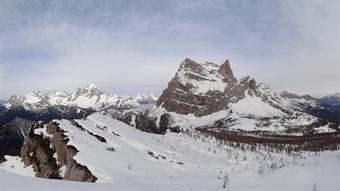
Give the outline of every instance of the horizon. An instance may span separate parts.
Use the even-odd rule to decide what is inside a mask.
[[[60,89],[56,90],[56,89],[36,90],[31,91],[27,92],[20,92],[16,94],[14,94],[6,98],[2,98],[0,95],[0,100],[4,101],[8,100],[11,96],[18,95],[22,95],[36,91],[45,93],[46,92],[53,91],[57,91],[71,93],[76,91],[79,89],[83,88],[83,89],[92,87],[101,91],[105,92],[119,96],[125,97],[126,96],[148,95],[153,95],[159,97],[164,89],[166,88],[166,84],[165,87],[159,92],[146,92],[148,91],[142,92],[137,92],[125,94],[118,94],[114,92],[103,89],[102,88],[97,86],[97,84],[92,83],[85,85],[67,90]],[[275,92],[280,93],[285,91],[296,94],[300,96],[309,95],[315,97],[319,97],[330,96],[338,94],[340,94],[340,92],[335,92],[328,94],[307,94],[309,93],[303,94],[298,94],[298,93],[285,90],[275,90],[273,89]],[[234,76],[236,77],[238,81],[242,78],[248,76],[255,79],[255,80],[257,79],[252,76],[247,75],[243,76]],[[257,84],[262,83],[268,84],[265,82],[257,81],[256,80]],[[197,62],[200,63],[213,63],[208,61],[203,61],[205,62]],[[232,65],[231,63],[231,68],[235,74],[236,73],[233,69]],[[220,65],[222,64],[217,64]],[[169,81],[171,80],[170,78]]]
[[[248,75],[271,86],[276,91],[287,91],[302,95],[328,95],[340,92],[339,33],[339,3],[335,1],[222,1],[109,1],[34,1],[6,0],[0,2],[0,64],[0,98],[5,100],[15,94],[20,94],[38,90],[43,91],[53,90],[62,91],[71,91],[89,84],[96,84],[99,89],[119,95],[127,95],[151,93],[159,95],[173,77],[183,58],[188,57],[200,63],[206,61],[221,65],[225,59],[229,59],[236,78]]]

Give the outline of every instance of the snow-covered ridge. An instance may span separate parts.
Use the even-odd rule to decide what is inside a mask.
[[[124,97],[113,94],[97,89],[95,85],[90,85],[85,88],[78,88],[75,92],[55,91],[50,91],[46,92],[36,91],[28,93],[21,95],[15,95],[10,98],[7,102],[3,103],[6,108],[9,109],[14,107],[21,106],[28,110],[40,110],[50,106],[63,106],[85,108],[89,108],[93,109],[98,110],[106,109],[112,107],[136,107],[139,105],[147,104],[155,102],[158,98],[152,94],[145,95],[127,96]]]
[[[333,152],[323,152],[319,154],[304,152],[295,152],[288,154],[281,152],[270,152],[259,147],[254,151],[250,151],[250,147],[239,148],[230,146],[211,137],[205,137],[192,131],[180,133],[168,133],[164,135],[151,134],[139,131],[134,128],[114,119],[108,115],[104,115],[100,113],[95,113],[83,119],[73,121],[63,120],[55,120],[68,138],[67,145],[75,147],[79,151],[73,158],[79,163],[87,167],[98,179],[95,184],[77,184],[85,189],[98,187],[98,190],[111,190],[116,187],[120,190],[154,190],[156,186],[165,190],[223,190],[223,177],[227,175],[230,181],[228,185],[229,190],[249,190],[249,186],[258,190],[274,190],[278,187],[280,191],[288,188],[284,184],[288,185],[290,190],[308,190],[315,182],[325,190],[336,190],[337,176],[329,176],[333,174],[337,175],[339,171],[339,151]],[[3,168],[5,171],[28,176],[32,176],[32,167],[24,169],[17,159],[15,160],[9,157]],[[35,129],[34,133],[50,139],[52,135],[48,133],[45,128]],[[66,186],[74,182],[50,181],[54,184],[62,182]],[[60,166],[59,174],[63,177],[64,166]],[[32,181],[48,181],[44,179],[32,179]],[[244,177],[250,177],[249,181],[244,182]],[[58,158],[58,154],[53,154],[54,159]],[[330,175],[323,179],[325,172]],[[100,142],[98,136],[106,140]],[[301,181],[295,182],[296,177]],[[302,170],[309,170],[304,174]]]

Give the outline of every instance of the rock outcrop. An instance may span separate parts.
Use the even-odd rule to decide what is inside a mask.
[[[237,81],[234,75],[230,65],[229,60],[226,60],[220,67],[218,71],[218,73],[224,77],[225,79],[229,79],[235,81],[235,82]]]
[[[69,180],[74,181],[95,182],[97,179],[89,170],[86,166],[79,164],[73,157],[77,154],[78,150],[74,147],[70,145],[67,145],[69,138],[65,135],[63,130],[59,128],[58,123],[50,122],[46,127],[46,133],[50,136],[46,136],[42,134],[36,134],[33,129],[31,129],[25,141],[25,143],[21,150],[21,156],[22,160],[26,166],[32,165],[37,177],[59,179]]]

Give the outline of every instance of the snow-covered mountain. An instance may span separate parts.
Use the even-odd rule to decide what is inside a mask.
[[[9,122],[16,117],[18,117],[36,121],[42,120],[47,121],[57,118],[68,118],[66,119],[80,118],[84,117],[96,111],[111,109],[117,109],[121,110],[125,109],[129,109],[156,102],[157,97],[152,94],[147,95],[125,96],[119,96],[97,89],[94,85],[90,85],[85,88],[78,88],[75,92],[53,91],[44,92],[36,91],[21,95],[14,95],[7,101],[0,105],[0,122]]]
[[[229,60],[227,59],[221,66],[210,62],[198,63],[186,58],[180,65],[175,75],[158,99],[153,94],[122,97],[99,90],[93,85],[78,89],[74,92],[61,92],[57,91],[41,92],[36,91],[22,95],[14,95],[0,107],[0,121],[8,122],[16,117],[27,118],[33,120],[43,120],[47,121],[57,118],[64,118],[71,119],[84,117],[96,111],[109,111],[115,114],[116,118],[145,131],[163,133],[170,127],[199,127],[208,126],[231,127],[243,129],[281,131],[290,130],[299,128],[304,131],[311,128],[318,128],[326,126],[330,122],[340,122],[338,115],[340,113],[335,107],[324,104],[326,99],[320,99],[307,95],[301,96],[284,91],[279,93],[274,91],[266,84],[248,76],[237,78],[233,73]],[[160,127],[160,122],[166,121],[167,127]],[[198,121],[202,122],[194,125]]]
[[[181,63],[181,64],[174,78],[169,82],[168,87],[164,90],[157,103],[157,106],[161,106],[167,110],[182,114],[187,114],[191,113],[197,116],[204,116],[227,108],[229,103],[234,103],[244,97],[244,91],[233,74],[228,60],[220,66],[209,62],[201,64],[187,58]],[[244,81],[244,86],[248,81]],[[248,88],[245,85],[244,88]]]
[[[339,117],[340,111],[324,104],[317,98],[307,95],[301,96],[284,91],[280,93],[273,91],[270,86],[262,82],[258,83],[255,79],[248,76],[237,78],[233,73],[228,59],[221,66],[210,62],[198,63],[187,58],[181,64],[175,75],[158,99],[153,94],[147,95],[122,97],[99,90],[93,85],[79,89],[74,92],[60,92],[56,91],[42,92],[33,92],[22,95],[16,95],[12,97],[0,107],[0,122],[8,122],[17,117],[38,121],[40,120],[47,121],[58,118],[71,119],[79,119],[97,111],[106,111],[111,113],[115,118],[144,131],[163,134],[168,130],[175,131],[187,128],[208,128],[224,130],[271,131],[271,132],[294,133],[333,131],[338,130]]]
[[[49,186],[38,187],[38,182],[44,182],[48,180],[37,180],[12,174],[13,173],[28,176],[34,176],[67,180],[97,182],[93,184],[80,184],[74,185],[70,182],[56,181],[50,181],[47,185],[55,185],[63,191],[75,187],[87,190],[111,190],[115,188],[119,190],[224,190],[249,190],[249,186],[258,190],[310,190],[314,183],[320,189],[333,191],[337,190],[337,173],[339,173],[339,151],[327,152],[318,154],[303,151],[287,153],[278,151],[270,151],[259,145],[232,144],[191,130],[180,133],[168,133],[164,135],[152,134],[140,131],[126,124],[114,119],[109,114],[94,113],[85,119],[73,120],[56,120],[46,125],[31,130],[21,151],[21,160],[6,155],[7,161],[3,163],[1,177],[5,172],[6,177],[16,177],[20,180],[24,179],[26,181],[18,181],[15,185],[28,186],[33,186],[32,190],[50,190]],[[10,181],[2,184],[10,190],[14,183]],[[244,181],[245,175],[250,180]],[[302,180],[296,183],[296,178]],[[60,182],[64,183],[57,186]]]
[[[281,186],[285,190],[306,190],[316,184],[324,190],[336,190],[337,183],[335,174],[340,172],[334,166],[339,167],[339,160],[340,138],[337,109],[321,99],[307,95],[301,96],[287,92],[275,92],[266,83],[259,83],[249,76],[238,78],[234,75],[228,59],[221,66],[209,62],[199,63],[186,58],[158,100],[154,95],[121,97],[99,90],[93,85],[70,92],[34,92],[12,97],[0,107],[0,119],[10,119],[14,125],[26,127],[15,129],[16,134],[21,134],[20,141],[25,138],[24,144],[14,149],[20,150],[20,159],[6,156],[7,161],[1,164],[5,172],[46,178],[103,183],[92,185],[88,188],[103,190],[139,190],[143,187],[147,190],[245,190],[276,190]],[[1,138],[11,129],[8,120],[2,129],[8,130],[4,133],[0,133]],[[296,178],[300,178],[299,185],[284,187],[285,183],[294,183]],[[36,122],[32,127],[32,121],[21,120],[16,117],[46,122]],[[256,181],[245,184],[244,176]],[[293,169],[304,170],[310,172],[305,174]],[[316,164],[322,166],[315,173]],[[325,179],[325,173],[333,180]],[[333,152],[314,153],[329,150]],[[73,183],[66,183],[69,189]],[[282,180],[282,176],[291,178]]]
[[[175,76],[169,83],[167,88],[165,89],[157,102],[157,105],[162,107],[169,111],[181,114],[193,114],[196,116],[200,116],[209,115],[216,112],[229,109],[232,105],[241,101],[242,103],[253,104],[254,107],[259,107],[255,103],[262,104],[266,109],[270,106],[282,111],[284,113],[292,112],[299,109],[304,111],[303,104],[310,105],[315,104],[315,100],[313,97],[301,96],[284,92],[280,94],[273,91],[266,83],[257,83],[255,79],[248,76],[237,79],[234,75],[230,65],[229,60],[227,60],[220,66],[210,62],[202,63],[198,63],[187,58],[180,64],[180,67]],[[268,106],[265,106],[257,100],[259,99]],[[251,110],[253,108],[249,107],[247,108]]]
[[[54,91],[44,92],[36,91],[21,95],[14,95],[4,104],[8,109],[16,107],[21,106],[28,110],[38,111],[51,106],[58,106],[77,107],[87,109],[101,110],[111,108],[129,108],[136,107],[141,104],[147,104],[155,102],[158,99],[152,94],[146,95],[128,96],[124,97],[113,94],[106,92],[97,89],[95,85],[90,85],[85,88],[79,88],[74,92]]]
[[[215,128],[219,130],[233,130],[264,131],[292,133],[318,131],[336,131],[337,125],[332,126],[335,130],[329,128],[331,121],[313,111],[321,106],[318,99],[308,95],[302,96],[287,92],[283,92],[279,93],[272,90],[269,85],[263,83],[259,83],[254,79],[248,76],[239,79],[235,77],[231,68],[229,60],[227,60],[220,66],[210,62],[202,63],[198,63],[190,59],[186,58],[181,64],[173,79],[169,82],[167,87],[159,98],[156,105],[152,105],[138,110],[133,113],[129,113],[129,118],[122,120],[139,128],[141,120],[153,124],[149,121],[157,121],[154,125],[161,129],[169,129],[169,127],[194,128]],[[167,118],[167,127],[162,126],[164,118]],[[324,107],[327,111],[330,108]],[[143,120],[139,119],[143,116]]]

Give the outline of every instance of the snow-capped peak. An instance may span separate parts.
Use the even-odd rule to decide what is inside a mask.
[[[211,114],[219,111],[228,109],[231,103],[235,103],[247,96],[255,96],[262,98],[259,90],[259,86],[255,80],[249,76],[243,77],[239,82],[234,75],[230,65],[229,60],[227,60],[221,65],[208,62],[202,63],[198,63],[187,58],[180,64],[180,67],[175,76],[170,82],[158,101],[156,105],[164,107],[167,111],[171,111],[182,114],[188,114],[192,113],[197,116],[202,116]]]
[[[156,101],[157,97],[152,94],[148,95],[126,96],[127,97],[118,96],[114,94],[97,89],[95,85],[92,84],[84,88],[78,88],[75,92],[55,91],[42,92],[38,91],[30,92],[25,94],[12,96],[5,104],[6,108],[20,107],[21,106],[28,110],[40,110],[48,107],[59,106],[89,108],[97,110],[101,110],[109,108],[127,108],[136,107],[139,105],[152,103]]]
[[[180,83],[185,86],[191,86],[191,91],[195,94],[205,94],[211,91],[219,91],[223,92],[227,85],[225,78],[229,77],[233,78],[228,59],[223,65],[220,66],[216,64],[209,62],[202,63],[198,63],[187,58],[180,64],[180,67],[175,76],[175,80],[176,80]]]
[[[91,90],[92,89],[96,89],[97,88],[95,84],[91,84],[89,85],[85,88]]]

